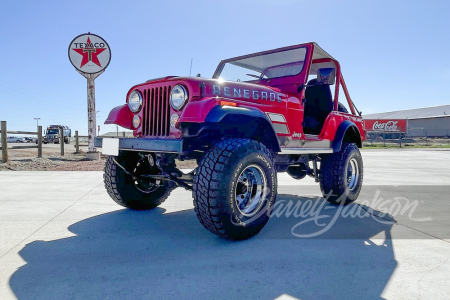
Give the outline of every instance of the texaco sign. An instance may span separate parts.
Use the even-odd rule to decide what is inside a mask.
[[[82,73],[93,74],[103,71],[109,64],[111,57],[111,52],[109,46],[105,40],[94,34],[89,33],[80,35],[73,39],[69,46],[68,52],[69,58],[73,66]]]

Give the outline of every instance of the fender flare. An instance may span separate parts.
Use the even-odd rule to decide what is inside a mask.
[[[244,132],[248,130],[248,125],[250,124],[254,125],[256,130],[259,134],[264,133],[260,142],[262,142],[270,149],[275,152],[281,152],[281,150],[276,133],[271,122],[265,113],[259,110],[250,108],[226,106],[216,106],[210,110],[205,119],[205,122],[209,123],[213,123],[221,125],[226,125],[230,124],[235,128],[241,126],[241,128]]]
[[[116,124],[127,129],[134,129],[132,125],[133,114],[131,112],[128,107],[128,104],[124,104],[126,105],[121,105],[113,108],[110,112],[104,124]]]
[[[341,149],[343,143],[346,136],[347,132],[353,136],[355,138],[356,138],[355,142],[358,147],[358,148],[362,148],[361,134],[357,126],[352,122],[348,120],[346,120],[340,124],[336,133],[334,140],[332,144],[333,152],[339,152]]]

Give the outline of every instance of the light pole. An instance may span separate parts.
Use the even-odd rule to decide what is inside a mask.
[[[37,121],[37,128],[39,125],[38,126],[39,119],[40,119],[42,118],[35,118],[33,119]]]

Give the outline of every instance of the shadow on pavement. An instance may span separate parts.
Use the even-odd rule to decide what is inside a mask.
[[[72,158],[60,157],[48,157],[49,160],[56,161],[65,161],[69,162],[76,161],[74,162],[85,161],[89,161],[89,159],[85,158],[76,159]],[[73,153],[71,154],[75,154],[77,153]]]
[[[19,253],[27,263],[11,276],[10,285],[18,299],[105,299],[109,298],[130,299],[274,299],[284,294],[301,299],[381,299],[381,294],[397,265],[389,237],[392,224],[381,223],[372,218],[338,218],[329,230],[317,237],[311,238],[298,238],[291,233],[293,226],[308,218],[282,216],[273,218],[258,236],[246,241],[236,242],[228,241],[211,234],[200,225],[192,209],[163,215],[164,210],[159,208],[152,211],[142,212],[123,210],[109,213],[81,221],[68,228],[78,236],[48,242],[38,241],[26,245]],[[323,228],[312,221],[297,227],[301,233],[317,232]],[[381,232],[388,238],[381,245],[377,245],[368,239]],[[279,195],[277,200],[307,201],[307,198],[284,195]],[[326,204],[322,209],[331,211],[336,208]]]

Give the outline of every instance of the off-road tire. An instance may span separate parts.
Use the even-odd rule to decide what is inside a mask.
[[[144,193],[137,189],[131,176],[127,175],[123,170],[114,163],[112,155],[107,157],[104,169],[104,175],[103,175],[105,187],[109,195],[117,204],[135,210],[147,210],[152,209],[158,206],[166,200],[172,190],[163,186],[157,188],[153,193]],[[113,157],[123,165],[119,157]]]
[[[363,164],[362,157],[357,146],[353,143],[344,143],[340,151],[327,156],[322,160],[321,164],[319,177],[320,181],[320,187],[323,195],[328,202],[340,205],[347,205],[353,202],[358,198],[363,182]],[[349,189],[348,174],[349,163],[352,161],[356,162],[358,171],[357,177],[357,182],[353,189]]]
[[[211,232],[231,240],[240,240],[247,239],[257,234],[266,224],[270,217],[270,213],[276,200],[277,190],[277,174],[274,167],[271,153],[264,145],[256,141],[247,139],[225,139],[214,145],[201,161],[194,177],[193,193],[195,212],[201,224]],[[244,215],[237,205],[236,200],[236,195],[238,188],[238,181],[243,172],[252,168],[257,169],[263,174],[266,190],[252,214]]]

